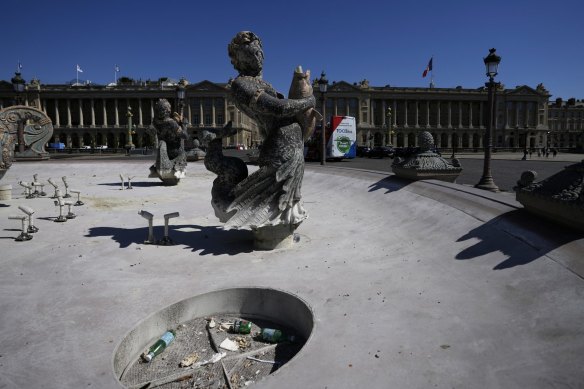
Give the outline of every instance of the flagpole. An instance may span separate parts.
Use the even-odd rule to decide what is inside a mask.
[[[431,58],[432,62],[431,77],[430,88],[433,88],[434,86],[433,69],[434,65],[433,67],[433,54]]]

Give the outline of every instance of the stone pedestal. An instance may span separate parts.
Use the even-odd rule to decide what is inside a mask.
[[[258,250],[269,250],[286,248],[290,248],[294,242],[293,235],[294,237],[294,232],[297,226],[293,225],[277,225],[275,226],[268,226],[252,229],[254,236],[254,248]]]
[[[392,167],[392,171],[399,177],[412,180],[435,179],[450,182],[455,182],[456,178],[460,175],[462,168],[457,160],[449,161],[442,157],[433,150],[434,143],[432,135],[426,131],[422,131],[418,137],[421,150],[405,156],[395,157]]]
[[[584,160],[579,163],[567,166],[563,170],[540,182],[534,182],[537,174],[533,171],[527,171],[523,173],[515,188],[517,201],[521,203],[527,211],[565,225],[584,231]]]
[[[11,200],[12,198],[12,185],[0,185],[0,201],[7,200]]]

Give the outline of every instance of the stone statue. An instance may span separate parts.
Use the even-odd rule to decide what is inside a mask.
[[[228,51],[232,64],[239,74],[231,83],[232,98],[237,107],[256,122],[263,140],[258,161],[259,170],[248,176],[247,167],[240,159],[223,156],[221,148],[221,138],[234,134],[230,123],[215,134],[216,138],[210,141],[205,159],[205,167],[219,176],[214,181],[212,193],[212,203],[217,216],[226,223],[226,228],[250,228],[254,231],[256,248],[269,249],[283,247],[291,244],[294,230],[308,216],[301,202],[301,187],[304,171],[303,144],[303,130],[299,122],[300,117],[315,106],[315,99],[313,95],[295,99],[286,99],[269,84],[262,79],[263,53],[261,41],[253,32],[244,31],[237,34],[228,46]]]
[[[454,158],[452,161],[448,161],[435,151],[433,135],[427,131],[422,131],[418,136],[418,142],[420,146],[417,150],[402,157],[395,157],[392,165],[392,170],[397,176],[411,180],[434,179],[450,182],[454,182],[461,172],[462,168],[458,160]]]
[[[296,99],[305,98],[313,95],[313,88],[310,82],[310,71],[303,72],[301,66],[299,66],[294,70],[293,78],[288,95],[289,99]],[[298,123],[300,124],[303,131],[303,140],[305,141],[311,137],[316,126],[316,122],[322,120],[322,116],[315,108],[311,108],[297,115]]]
[[[187,161],[196,161],[203,160],[206,154],[200,147],[201,145],[199,140],[194,138],[193,143],[193,149],[192,149],[185,153],[187,157]]]
[[[187,162],[186,155],[184,148],[184,140],[188,138],[188,134],[186,128],[187,124],[183,117],[177,113],[174,113],[171,118],[171,104],[165,99],[159,99],[155,106],[155,116],[150,131],[156,136],[157,152],[156,163],[150,167],[150,173],[149,177],[158,177],[167,185],[177,185],[181,178],[185,176]]]
[[[14,158],[14,146],[19,135],[18,130],[19,126],[23,126],[21,142],[28,147],[22,152],[17,153],[19,158],[28,159],[49,159],[49,153],[45,151],[44,146],[52,136],[53,132],[52,120],[43,112],[33,107],[25,106],[12,106],[7,108],[0,110],[0,149],[2,153],[0,163],[0,179],[11,166]]]

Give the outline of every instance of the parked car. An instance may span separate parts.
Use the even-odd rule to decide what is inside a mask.
[[[376,146],[369,152],[367,156],[370,158],[379,158],[390,157],[392,158],[394,154],[394,150],[392,147],[386,146]]]
[[[358,146],[356,152],[356,156],[359,157],[364,157],[368,155],[371,150],[371,148],[367,146]]]

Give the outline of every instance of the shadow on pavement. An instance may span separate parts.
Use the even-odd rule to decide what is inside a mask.
[[[457,240],[459,242],[473,238],[480,239],[478,243],[460,252],[455,258],[459,260],[473,259],[487,254],[499,251],[508,256],[506,260],[495,266],[492,270],[501,270],[527,264],[570,242],[584,238],[584,233],[561,225],[550,222],[521,209],[508,212],[499,216],[472,230]],[[517,241],[508,239],[509,235],[523,243],[519,245]],[[526,245],[531,246],[526,249]]]
[[[368,192],[372,192],[383,189],[387,191],[383,194],[385,194],[397,191],[410,184],[412,181],[394,176],[389,176],[369,186]]]
[[[194,252],[201,251],[199,255],[219,255],[223,254],[232,255],[236,255],[242,253],[249,253],[253,251],[253,233],[249,230],[225,230],[221,227],[217,226],[174,225],[169,227],[169,235],[175,245],[182,245]],[[139,244],[143,244],[148,237],[148,227],[131,229],[126,228],[108,227],[93,227],[89,231],[86,237],[110,237],[121,246],[119,248],[125,248],[134,243]],[[162,239],[164,235],[164,226],[157,226],[153,228],[154,239],[158,240]]]
[[[131,185],[133,186],[131,187],[146,187],[161,186],[165,186],[163,182],[161,181],[140,181],[136,182],[132,181]],[[112,186],[116,186],[121,189],[121,179],[120,181],[113,183],[100,183],[97,185]],[[125,180],[124,185],[127,189],[128,184],[127,180]]]

